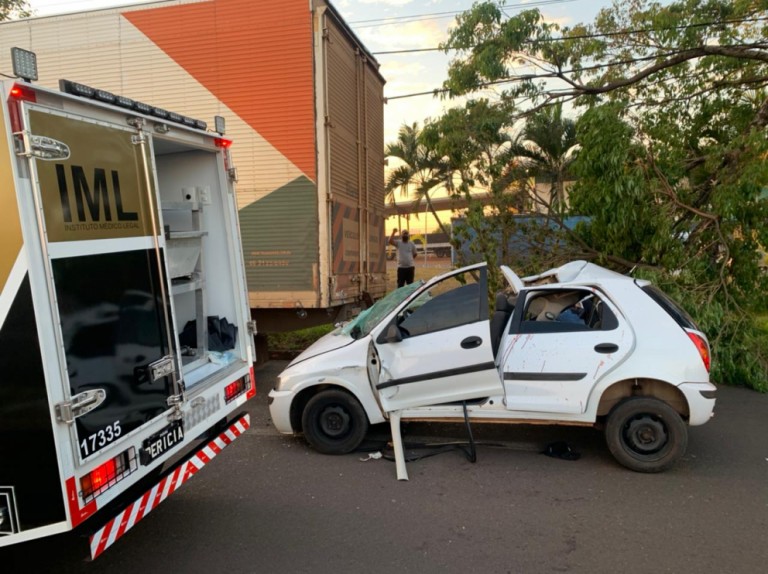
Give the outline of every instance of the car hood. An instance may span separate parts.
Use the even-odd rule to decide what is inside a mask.
[[[310,358],[347,346],[355,341],[351,336],[343,334],[341,328],[338,328],[333,331],[325,335],[316,341],[294,359],[288,366],[292,366]]]

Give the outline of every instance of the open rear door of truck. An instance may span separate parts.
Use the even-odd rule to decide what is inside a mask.
[[[24,106],[35,193],[41,215],[40,229],[49,270],[49,293],[58,317],[60,343],[63,354],[60,366],[67,400],[57,406],[57,416],[64,422],[71,422],[77,449],[76,460],[83,462],[169,409],[169,397],[180,394],[163,254],[158,242],[158,213],[144,145],[139,145],[140,135],[128,125],[115,125],[32,105]],[[170,443],[183,438],[182,428],[168,429]]]

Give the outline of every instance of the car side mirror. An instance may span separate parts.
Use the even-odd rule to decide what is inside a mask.
[[[386,342],[391,343],[401,342],[403,339],[402,334],[398,326],[394,322],[387,327],[386,333]]]

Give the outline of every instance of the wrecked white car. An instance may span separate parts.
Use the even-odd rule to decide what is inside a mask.
[[[618,462],[634,471],[657,472],[666,469],[684,454],[687,444],[687,427],[706,423],[713,414],[716,387],[709,380],[710,348],[706,337],[683,309],[653,285],[580,260],[523,280],[506,267],[500,268],[510,286],[497,296],[491,313],[487,293],[487,265],[479,264],[452,271],[424,283],[409,285],[391,292],[353,320],[318,340],[284,369],[269,397],[272,420],[281,433],[301,433],[319,453],[338,454],[352,452],[364,439],[369,425],[395,416],[401,420],[462,421],[465,417],[476,422],[597,425],[604,428],[608,448]]]

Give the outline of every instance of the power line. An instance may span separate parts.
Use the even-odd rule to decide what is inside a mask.
[[[684,52],[686,50],[673,50],[668,52],[659,54],[657,53],[647,56],[617,61],[575,69],[555,71],[544,73],[538,73],[519,75],[515,76],[482,83],[478,86],[478,90],[502,84],[540,79],[556,79],[561,76],[575,72],[590,72],[613,67],[634,64],[645,61],[652,61],[662,57],[668,58]],[[396,96],[386,97],[384,101],[429,95],[439,95],[437,94],[448,92],[449,88],[436,88],[429,91],[418,92]],[[737,46],[747,48],[764,47],[766,44],[758,43],[753,44],[742,44]],[[768,20],[768,17],[761,19]]]
[[[458,11],[427,13],[363,20],[349,21],[346,23],[350,25],[361,24],[366,24],[361,26],[353,26],[357,29],[385,26],[434,19],[440,19],[454,17],[467,11],[462,10]],[[512,4],[505,4],[500,6],[501,9],[508,8],[526,8],[554,5],[574,2],[577,0],[538,0],[530,3]]]
[[[763,17],[759,17],[707,22],[666,27],[641,29],[612,32],[579,35],[564,37],[542,39],[538,42],[558,42],[585,39],[590,39],[605,38],[628,35],[677,30],[681,30],[713,26],[720,26],[728,24],[732,24],[753,23],[763,21],[768,21],[768,16]],[[421,48],[398,50],[372,52],[373,55],[390,55],[422,52],[431,51],[443,51],[443,48],[437,47],[432,48]],[[447,48],[451,50],[457,50],[457,48]]]

